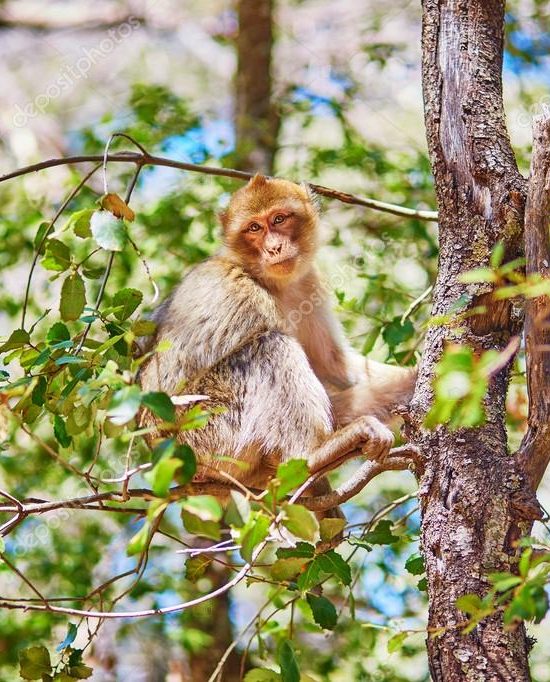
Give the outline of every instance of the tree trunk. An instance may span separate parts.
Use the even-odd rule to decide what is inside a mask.
[[[236,80],[236,141],[237,167],[243,170],[272,174],[273,162],[276,150],[279,125],[279,118],[271,99],[272,82],[271,70],[273,38],[272,25],[273,0],[239,0],[238,8],[239,28],[237,42],[238,62]]]
[[[529,681],[528,649],[524,628],[504,631],[500,613],[487,618],[466,636],[460,630],[466,618],[455,606],[456,599],[471,592],[483,596],[488,590],[487,573],[512,570],[517,557],[513,544],[525,527],[525,518],[534,516],[533,505],[521,504],[529,495],[515,458],[508,454],[504,420],[508,365],[492,376],[485,402],[486,422],[482,427],[452,431],[441,425],[429,433],[421,425],[432,400],[431,379],[445,342],[465,344],[480,353],[491,348],[502,351],[521,330],[521,320],[508,301],[491,301],[491,284],[460,284],[459,273],[488,263],[491,250],[499,240],[505,244],[507,259],[517,256],[521,249],[526,184],[518,172],[505,127],[501,83],[504,17],[503,0],[423,0],[423,82],[427,138],[439,209],[440,263],[434,292],[433,315],[450,315],[458,300],[463,301],[461,313],[486,304],[486,311],[460,321],[460,325],[434,325],[429,329],[417,387],[411,408],[411,437],[426,456],[426,470],[421,479],[422,545],[428,575],[429,623],[428,655],[432,678],[437,681]]]

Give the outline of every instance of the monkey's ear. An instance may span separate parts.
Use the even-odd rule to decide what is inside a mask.
[[[304,181],[300,183],[300,185],[306,193],[309,200],[312,206],[317,213],[320,213],[321,207],[320,196],[316,193],[308,182]]]
[[[228,227],[229,219],[228,213],[227,210],[222,210],[218,215],[222,228],[223,232],[226,232]]]
[[[266,176],[259,173],[257,173],[249,180],[248,185],[249,188],[258,188],[263,186],[268,183],[268,179]]]

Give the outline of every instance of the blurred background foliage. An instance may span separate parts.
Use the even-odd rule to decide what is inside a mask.
[[[262,131],[235,125],[240,89],[237,71],[253,71],[262,59],[238,55],[241,5],[223,0],[104,0],[95,3],[21,0],[0,2],[0,71],[4,86],[0,94],[0,172],[61,155],[102,154],[111,133],[125,132],[152,153],[195,163],[266,171],[412,207],[434,209],[434,196],[424,137],[420,80],[420,6],[407,0],[381,1],[279,0],[272,9],[270,80]],[[240,639],[221,679],[238,680],[242,653],[249,653],[246,668],[271,666],[283,655],[277,644],[288,639],[290,621],[303,680],[427,681],[423,631],[426,605],[417,554],[419,519],[411,474],[392,472],[380,477],[344,508],[349,522],[362,531],[378,511],[390,505],[386,517],[392,522],[392,540],[356,548],[351,564],[354,590],[332,581],[324,589],[340,615],[334,631],[320,629],[304,599],[285,609],[288,593],[267,583],[241,584],[227,597],[172,616],[141,621],[82,622],[44,613],[0,612],[0,680],[18,680],[18,654],[27,646],[46,645],[51,652],[65,638],[69,620],[79,627],[76,642],[96,680],[205,680],[234,636],[269,598],[263,627]],[[49,597],[76,596],[71,606],[107,608],[125,588],[124,609],[162,607],[208,591],[225,580],[223,565],[194,579],[177,542],[189,540],[176,514],[166,514],[138,583],[134,575],[82,601],[113,575],[135,567],[136,558],[125,555],[129,540],[141,526],[136,516],[62,510],[26,520],[9,538],[0,568],[0,596],[35,598],[13,565]],[[391,363],[414,364],[421,349],[437,262],[437,225],[323,200],[323,245],[318,258],[351,341],[363,353]],[[140,317],[152,309],[153,292],[143,259],[164,298],[188,267],[215,252],[219,245],[218,215],[239,181],[149,166],[141,172],[130,203],[137,216],[129,231],[140,252],[128,247],[117,253],[102,306],[108,309],[115,293],[129,286],[144,293]],[[93,470],[103,479],[122,475],[127,444],[122,436],[101,443],[97,433],[74,431],[72,446],[59,451],[70,467],[58,465],[47,452],[61,443],[49,420],[24,427],[4,409],[0,413],[0,486],[20,498],[64,499],[90,489],[68,469]],[[83,165],[52,168],[0,184],[0,334],[7,338],[19,324],[38,227],[52,218],[64,199],[83,177]],[[509,128],[521,170],[528,170],[531,116],[548,100],[548,8],[541,0],[517,0],[509,3],[504,78]],[[34,271],[26,320],[40,338],[56,319],[63,273],[45,269],[43,261]],[[82,263],[88,303],[95,301],[108,256],[68,230],[60,234],[76,263]],[[511,448],[518,444],[525,426],[526,401],[520,353],[508,399]],[[95,207],[104,190],[99,170],[69,205],[55,227],[62,228],[74,212]],[[108,165],[108,190],[124,195],[135,169],[124,164]],[[534,680],[550,681],[548,652],[537,643],[532,654]],[[101,341],[116,334],[95,321],[91,333]],[[110,151],[133,148],[127,140],[115,138]],[[138,444],[134,463],[146,462],[150,454]],[[531,629],[542,643],[549,633],[543,624]],[[2,368],[16,378],[22,373],[13,362]],[[124,365],[124,352],[103,356]],[[259,161],[250,155],[260,147],[267,153]],[[83,329],[84,323],[71,322],[71,334]],[[254,140],[248,149],[243,134]]]

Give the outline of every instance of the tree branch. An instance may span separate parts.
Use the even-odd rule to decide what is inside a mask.
[[[357,472],[340,486],[329,493],[323,495],[301,498],[299,502],[312,511],[322,511],[335,508],[358,494],[374,478],[385,471],[396,470],[417,469],[421,466],[419,450],[413,446],[405,445],[405,446],[392,449],[389,456],[383,461],[367,460],[362,464]],[[330,468],[335,468],[340,462],[333,462],[335,466]],[[315,478],[319,477],[317,472]]]
[[[316,472],[297,490],[299,502],[313,510],[322,510],[334,507],[348,500],[362,490],[372,478],[385,471],[398,470],[421,466],[419,451],[413,446],[406,445],[391,449],[389,456],[382,462],[370,460],[365,461],[360,469],[362,473],[360,477],[355,476],[330,494],[313,497],[302,497],[303,492],[319,477],[338,467],[348,456],[334,461],[327,467]],[[124,493],[119,491],[103,492],[66,500],[19,500],[4,491],[0,491],[12,504],[0,504],[0,513],[15,513],[19,520],[31,515],[47,513],[59,509],[74,509],[143,514],[143,509],[134,509],[125,507],[97,506],[97,502],[125,502]],[[172,487],[169,492],[169,501],[176,501],[187,495],[203,495],[226,496],[229,490],[243,491],[243,485],[237,482],[200,481]],[[126,494],[128,499],[154,500],[159,498],[148,488],[129,488]],[[262,491],[250,488],[249,492],[255,495]]]
[[[121,152],[105,156],[108,162],[133,163],[139,166],[154,165],[210,175],[225,177],[246,181],[252,177],[251,173],[231,169],[200,165],[178,161],[163,157],[132,152]],[[398,216],[426,221],[437,221],[438,215],[436,211],[413,209],[365,197],[360,197],[352,194],[310,183],[310,187],[317,193],[328,198],[337,200],[343,203],[361,206]],[[103,155],[79,155],[68,157],[54,158],[24,167],[0,176],[0,183],[18,177],[49,168],[58,166],[92,162],[96,163],[104,161]]]
[[[548,380],[550,373],[550,308],[548,295],[525,300],[525,333],[528,393],[529,398],[528,428],[517,454],[518,460],[526,474],[532,487],[536,490],[550,461],[550,384]],[[533,147],[525,215],[525,251],[527,275],[539,275],[544,279],[549,279],[550,245],[548,233],[548,217],[550,213],[550,109],[545,109],[544,113],[533,120]]]

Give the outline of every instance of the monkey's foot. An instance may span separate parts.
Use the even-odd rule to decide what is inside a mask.
[[[361,434],[361,443],[360,448],[363,455],[369,459],[377,461],[384,461],[389,454],[394,442],[394,436],[390,429],[380,422],[376,417],[370,416],[364,416],[357,419],[356,422]]]

